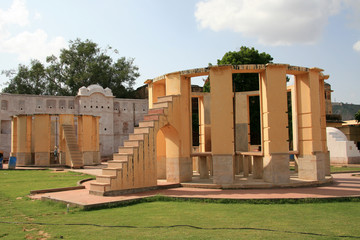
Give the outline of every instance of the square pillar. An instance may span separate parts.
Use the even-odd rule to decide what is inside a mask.
[[[200,175],[200,179],[208,179],[209,177],[209,171],[207,163],[207,157],[205,156],[200,156],[198,157],[199,163],[199,169]]]
[[[232,66],[222,66],[218,67],[210,67],[210,84],[211,88],[210,92],[211,98],[211,143],[213,166],[213,182],[216,184],[232,184],[234,181],[235,170],[234,161],[234,143],[233,102],[232,79]]]
[[[279,64],[267,64],[265,71],[260,73],[260,94],[262,121],[262,128],[263,152],[264,156],[263,161],[263,177],[264,181],[279,184],[287,183],[290,181],[289,158],[288,133],[287,126],[288,122],[287,111],[287,98],[286,75],[287,65]]]
[[[321,110],[322,108],[320,99],[324,97],[324,95],[320,95],[320,75],[321,69],[314,68],[309,70],[309,72],[296,76],[295,82],[297,90],[297,97],[299,145],[299,155],[298,160],[299,170],[299,178],[307,180],[314,180],[316,181],[325,179],[325,167],[327,155],[323,148],[322,123],[322,115]]]
[[[35,163],[35,165],[42,166],[49,166],[50,164],[50,156],[51,128],[51,120],[49,115],[47,114],[38,114],[40,115],[35,115],[34,122],[34,131],[33,135],[34,141]]]
[[[32,116],[22,115],[14,117],[17,118],[16,123],[16,141],[17,141],[16,145],[16,149],[17,165],[31,165],[32,161],[31,157],[32,137],[31,139],[32,129],[31,125],[32,120]]]

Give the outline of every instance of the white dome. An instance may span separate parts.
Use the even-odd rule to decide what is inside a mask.
[[[113,97],[113,95],[111,89],[108,88],[104,89],[99,85],[95,84],[88,86],[87,88],[85,87],[84,86],[79,89],[78,94],[80,96],[89,96],[94,93],[100,93],[104,95],[109,97]]]
[[[344,133],[339,130],[339,129],[332,127],[328,127],[326,128],[327,134],[327,135],[331,135],[337,139],[339,141],[347,141],[347,138]]]

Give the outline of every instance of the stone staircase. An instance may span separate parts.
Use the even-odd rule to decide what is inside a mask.
[[[67,159],[69,156],[70,160],[70,166],[73,168],[82,168],[83,166],[82,154],[79,149],[76,136],[74,127],[72,125],[64,124],[62,126],[66,143],[67,152],[68,152],[66,155]]]
[[[97,176],[96,181],[90,184],[90,193],[96,195],[117,195],[132,191],[132,192],[143,189],[147,189],[157,186],[156,143],[156,136],[159,129],[166,124],[169,113],[169,111],[172,107],[173,96],[166,96],[164,97],[159,97],[158,102],[153,104],[153,108],[149,110],[147,115],[144,116],[144,120],[139,123],[139,127],[134,128],[134,133],[129,134],[129,139],[125,141],[123,146],[119,147],[118,153],[113,154],[113,160],[108,162],[108,167],[102,170],[102,175]]]

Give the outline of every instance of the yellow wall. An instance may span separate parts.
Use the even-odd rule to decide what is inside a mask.
[[[232,106],[233,102],[232,81],[232,70],[231,66],[226,66],[222,67],[210,68],[211,102],[211,128],[212,150],[212,154],[233,154],[234,150],[234,141],[233,118],[233,110]]]

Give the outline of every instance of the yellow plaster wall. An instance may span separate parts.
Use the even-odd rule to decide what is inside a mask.
[[[212,154],[233,154],[234,150],[233,110],[232,106],[233,104],[232,79],[232,66],[224,66],[222,67],[212,67],[210,70],[210,80],[211,89],[210,93],[211,97],[211,128]]]
[[[42,115],[35,115],[34,122],[34,151],[37,152],[50,152],[50,116],[46,114]]]
[[[287,99],[286,76],[287,65],[267,65],[266,70],[260,74],[260,87],[262,107],[261,112],[262,110],[263,140],[263,151],[265,156],[274,153],[287,153],[289,150],[287,142],[288,136],[288,131],[286,127],[288,121],[286,111],[287,113]]]

